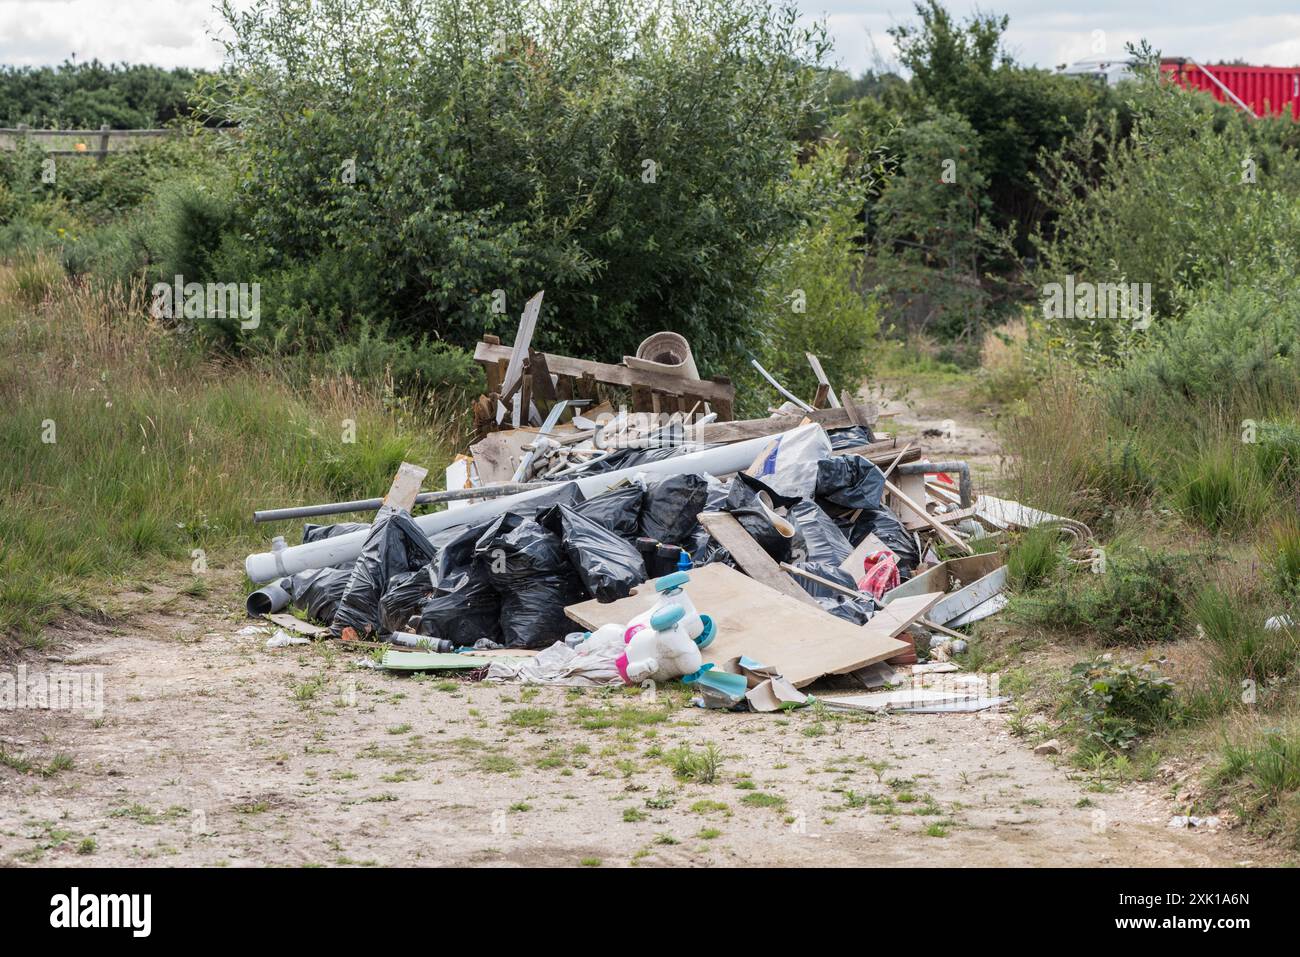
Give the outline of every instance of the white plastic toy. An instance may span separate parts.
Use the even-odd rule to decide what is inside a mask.
[[[714,638],[715,630],[711,617],[699,614],[682,588],[690,579],[684,571],[660,578],[655,585],[661,597],[653,608],[632,620],[625,631],[626,651],[614,662],[619,673],[628,684],[639,684],[647,679],[665,681],[699,672],[703,663],[701,649],[708,646]]]
[[[656,581],[655,587],[660,597],[654,606],[629,621],[627,627],[628,633],[639,626],[647,626],[655,613],[674,604],[682,606],[684,612],[682,624],[691,639],[697,642],[701,648],[707,647],[714,637],[713,623],[709,616],[699,614],[684,587],[689,581],[689,575],[683,570],[662,577]]]

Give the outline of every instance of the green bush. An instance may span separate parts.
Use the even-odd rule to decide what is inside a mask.
[[[1079,723],[1084,737],[1083,751],[1103,750],[1118,751],[1131,749],[1141,736],[1165,726],[1176,716],[1173,684],[1149,665],[1129,665],[1113,661],[1108,654],[1091,661],[1076,664],[1071,670],[1067,685],[1067,709]]]
[[[1195,602],[1192,615],[1199,627],[1199,631],[1211,645],[1211,665],[1222,681],[1233,686],[1244,680],[1250,680],[1261,686],[1270,679],[1284,676],[1294,669],[1300,649],[1300,642],[1294,629],[1269,629],[1263,624],[1268,613],[1257,603],[1217,585],[1212,585],[1202,589]]]
[[[1008,584],[1013,591],[1021,593],[1033,590],[1045,583],[1055,575],[1062,564],[1063,548],[1058,530],[1052,527],[1030,529],[1025,532],[1010,550],[1007,562]]]
[[[491,0],[434,0],[416,7],[399,0],[373,2],[359,19],[351,1],[325,0],[233,13],[229,73],[205,88],[205,107],[233,118],[241,127],[238,167],[243,231],[265,261],[259,273],[295,268],[332,255],[359,288],[357,299],[382,306],[370,318],[390,320],[392,333],[468,345],[487,331],[511,333],[526,298],[547,290],[536,345],[611,360],[630,352],[650,330],[670,328],[688,337],[707,372],[757,344],[762,271],[803,218],[789,183],[794,134],[820,102],[826,78],[814,67],[826,49],[820,28],[803,29],[793,9],[774,9],[762,0],[709,0],[685,6],[661,0],[568,0],[540,5]],[[330,333],[341,316],[323,308],[313,316]]]
[[[1104,572],[1056,579],[1032,594],[1015,598],[1010,609],[1013,616],[1027,623],[1063,631],[1093,635],[1103,643],[1115,645],[1132,645],[1174,640],[1185,635],[1187,627],[1187,596],[1191,587],[1190,559],[1184,556],[1144,553],[1137,556],[1112,556],[1107,560]]]
[[[818,355],[831,387],[855,393],[869,371],[878,343],[878,309],[873,298],[858,291],[860,255],[855,244],[860,240],[860,177],[845,169],[849,159],[842,145],[826,141],[808,161],[796,165],[790,189],[801,196],[800,203],[808,217],[790,241],[778,251],[764,291],[766,303],[762,316],[763,337],[759,358],[765,368],[795,394],[810,400],[818,383],[804,355],[810,351]],[[769,400],[781,402],[766,383],[745,379],[737,393],[754,401],[753,414],[763,414]]]

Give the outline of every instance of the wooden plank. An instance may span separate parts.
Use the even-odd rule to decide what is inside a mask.
[[[403,461],[383,502],[384,506],[392,506],[410,511],[414,507],[416,497],[427,474],[427,469]]]
[[[313,638],[323,638],[330,635],[330,628],[310,623],[297,618],[289,613],[282,612],[266,615],[267,620],[284,629]]]
[[[698,610],[714,619],[718,635],[703,652],[704,660],[720,668],[742,654],[778,671],[797,688],[808,684],[825,674],[850,672],[901,653],[910,647],[886,633],[893,627],[893,619],[882,619],[878,625],[857,626],[773,590],[726,565],[714,564],[692,570],[686,590]],[[610,623],[625,623],[653,606],[659,598],[651,581],[638,587],[630,597],[606,605],[593,600],[567,607],[569,617],[591,631]]]
[[[968,554],[973,554],[973,549],[944,525],[934,520],[922,507],[908,497],[896,486],[886,479],[885,484],[887,491],[905,506],[924,518],[928,526],[932,528],[941,539],[952,546]]]
[[[726,512],[705,512],[698,515],[699,521],[716,541],[726,549],[744,572],[754,579],[786,596],[817,607],[816,600],[786,575],[778,564],[753,538],[734,516]]]
[[[624,388],[642,387],[675,395],[685,390],[703,397],[709,401],[734,402],[734,384],[720,377],[710,380],[693,380],[646,370],[633,370],[621,365],[604,363],[547,353],[545,359],[550,371],[558,376],[567,376],[577,379],[588,376],[599,382]],[[479,342],[476,346],[474,359],[481,364],[496,360],[511,353],[506,347]]]
[[[841,404],[830,384],[818,357],[810,352],[806,352],[805,356],[811,367],[818,382],[817,393],[812,404],[816,408],[824,408],[828,402],[831,408],[839,408]]]
[[[523,362],[528,353],[543,299],[544,291],[540,291],[526,302],[513,345],[508,351],[501,346],[494,347],[508,352],[509,360],[502,385],[502,394],[507,397],[512,393],[523,370]],[[482,347],[487,343],[480,343]]]

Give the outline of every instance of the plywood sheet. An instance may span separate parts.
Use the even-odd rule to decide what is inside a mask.
[[[775,591],[728,566],[717,564],[695,569],[686,588],[697,610],[714,618],[719,634],[704,652],[704,660],[722,668],[729,660],[744,655],[776,670],[798,688],[825,674],[849,672],[904,652],[911,646],[891,637],[904,627],[897,624],[915,607],[918,617],[943,595],[938,594],[900,600],[910,603],[893,609],[889,616],[876,615],[866,626],[855,625]],[[654,605],[658,597],[651,582],[641,585],[630,597],[605,605],[592,600],[566,608],[569,617],[591,631],[610,622],[624,623]]]

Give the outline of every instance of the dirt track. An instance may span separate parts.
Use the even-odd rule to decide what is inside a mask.
[[[62,634],[61,661],[28,660],[29,671],[52,667],[99,670],[104,680],[103,718],[47,711],[10,712],[1,739],[7,752],[34,762],[26,772],[0,766],[0,863],[62,865],[546,864],[657,865],[1232,865],[1254,856],[1228,833],[1174,831],[1164,825],[1175,808],[1159,786],[1133,786],[1098,794],[1006,732],[1006,716],[902,715],[870,719],[806,710],[786,716],[705,712],[667,694],[652,703],[624,695],[545,689],[523,702],[520,688],[393,676],[356,666],[361,654],[330,644],[265,651],[265,636],[236,636],[246,622],[199,609],[193,600],[181,599],[170,614],[150,614],[127,626]],[[664,756],[683,743],[699,748],[715,742],[723,757],[718,780],[707,784],[678,778]],[[59,753],[73,759],[70,769],[50,769]]]

